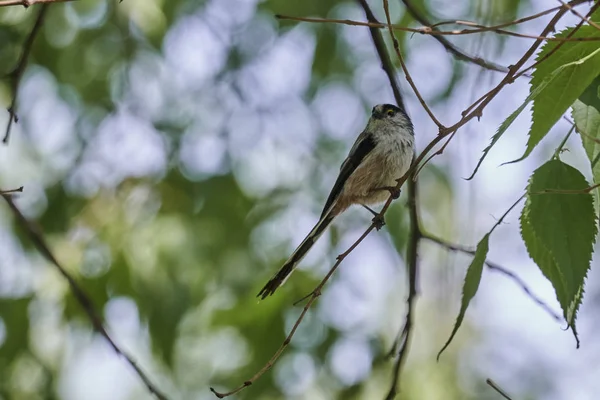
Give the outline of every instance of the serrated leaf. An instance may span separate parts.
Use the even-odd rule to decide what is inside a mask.
[[[573,103],[596,77],[600,68],[600,49],[597,42],[589,41],[564,43],[557,51],[537,66],[533,73],[533,77],[531,81],[531,93],[545,83],[545,87],[533,101],[532,125],[530,130],[526,150],[520,158],[511,162],[516,162],[525,159]],[[576,38],[583,38],[600,37],[600,31],[592,26],[583,26],[571,37]],[[551,41],[544,45],[537,58],[539,60],[551,52],[561,42]],[[565,37],[574,28],[570,28],[558,33],[556,37]],[[552,76],[552,85],[547,85],[548,76]]]
[[[573,105],[572,115],[581,138],[585,150],[591,165],[594,183],[600,183],[600,98],[599,94],[600,86],[600,77],[597,77]],[[598,188],[593,192],[598,196]],[[595,204],[600,205],[598,198]]]
[[[549,73],[541,83],[532,84],[530,93],[523,103],[501,124],[497,132],[492,138],[490,145],[484,149],[482,156],[478,162],[473,172],[466,180],[470,180],[474,177],[482,163],[492,148],[514,121],[532,100],[534,103],[534,122],[530,131],[530,140],[528,143],[528,147],[524,155],[521,158],[507,163],[512,163],[520,161],[527,157],[536,145],[556,122],[564,113],[572,103],[572,101],[564,108],[539,139],[531,148],[529,147],[531,140],[531,133],[536,126],[535,121],[535,105],[538,97],[543,104],[547,102],[553,103],[554,99],[547,96],[553,96],[554,88],[558,81],[564,78],[565,74],[576,72],[576,67],[585,63],[592,58],[598,60],[598,65],[600,69],[600,47],[587,56],[567,64],[561,65]],[[550,83],[555,84],[550,87]],[[577,98],[578,93],[573,100]]]
[[[592,195],[584,192],[572,193],[586,189],[588,185],[583,175],[576,169],[558,160],[550,160],[533,173],[528,188],[527,200],[521,216],[521,233],[529,254],[553,286],[564,315],[578,341],[575,324],[576,314],[582,299],[584,280],[589,270],[597,228]]]
[[[448,347],[462,323],[467,309],[471,300],[475,295],[478,289],[480,283],[485,261],[489,248],[489,240],[490,232],[481,239],[477,246],[475,255],[467,271],[465,278],[461,303],[461,307],[451,334],[449,338],[437,355],[438,360],[444,350]]]
[[[538,91],[533,91],[517,109],[507,118],[503,121],[495,135],[492,138],[491,142],[483,151],[483,153],[471,175],[466,179],[470,181],[474,177],[482,163],[491,149],[520,114],[534,97],[542,91],[538,87]],[[546,85],[550,82],[551,78],[550,78]]]

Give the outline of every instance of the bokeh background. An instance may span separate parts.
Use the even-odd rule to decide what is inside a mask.
[[[342,160],[375,104],[394,101],[366,28],[278,21],[274,14],[365,20],[361,9],[354,1],[214,0],[88,0],[51,5],[19,90],[18,116],[8,145],[0,146],[0,188],[26,187],[14,200],[26,216],[38,222],[55,254],[93,300],[113,337],[172,399],[214,399],[208,388],[231,389],[257,372],[279,346],[301,310],[291,303],[311,291],[335,260],[370,223],[370,215],[357,207],[339,219],[276,296],[257,304],[256,293],[315,223]],[[598,323],[600,284],[596,264],[592,265],[578,322],[582,347],[576,351],[574,337],[504,276],[486,270],[479,291],[454,342],[437,363],[435,357],[451,331],[459,307],[462,279],[470,259],[422,242],[415,331],[402,381],[402,399],[499,399],[499,395],[484,383],[490,377],[516,399],[594,399],[600,393]],[[408,221],[404,194],[389,210],[386,229],[372,234],[346,259],[274,368],[234,399],[382,399],[390,386],[392,361],[383,359],[406,314],[407,279],[404,260]],[[6,399],[143,399],[152,398],[130,367],[94,331],[60,274],[36,251],[5,204],[0,206],[0,397]],[[500,122],[521,103],[528,93],[527,77],[507,87],[486,109],[482,119],[463,127],[449,147],[419,175],[419,207],[425,230],[463,245],[474,245],[521,194],[532,171],[552,153],[570,126],[562,120],[529,159],[517,164],[498,166],[522,154],[530,120],[524,112],[492,152],[473,181],[465,181]],[[458,121],[462,110],[501,79],[503,74],[454,60],[434,38],[397,32],[410,72],[434,112],[446,125]],[[510,21],[561,3],[536,0],[412,0],[433,21],[460,19],[489,24]],[[528,257],[519,235],[517,208],[493,234],[489,259],[517,273],[553,310],[560,311],[552,288]],[[4,77],[15,65],[40,6],[0,8],[0,72]],[[465,51],[503,65],[513,64],[533,41],[488,33],[449,38]],[[438,133],[399,73],[407,105],[415,125],[419,150]],[[591,176],[578,136],[572,135],[562,159]],[[391,14],[396,23],[419,27],[398,1],[391,1]],[[512,29],[537,35],[550,18],[545,17]],[[11,102],[10,79],[0,80],[0,104],[6,108]],[[369,2],[380,19],[384,19],[380,1]],[[579,21],[570,14],[561,21],[559,29]],[[1,112],[0,126],[5,127],[9,113]]]

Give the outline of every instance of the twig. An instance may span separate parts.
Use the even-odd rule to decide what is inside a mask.
[[[528,297],[536,303],[554,319],[559,322],[564,320],[549,306],[531,291],[523,280],[513,272],[499,265],[486,259],[485,264],[491,271],[495,271],[508,277],[514,281],[523,291]],[[466,253],[475,256],[475,250],[470,248],[449,242],[433,235],[429,233],[423,232],[422,235],[423,238],[439,245],[450,251]]]
[[[22,186],[20,187],[15,189],[5,190],[0,190],[0,195],[8,195],[20,192],[23,192],[24,187]]]
[[[509,71],[499,84],[488,92],[481,98],[477,100],[474,104],[468,108],[471,111],[464,113],[462,119],[449,128],[446,135],[458,129],[475,117],[480,117],[484,109],[499,92],[507,85],[512,83],[516,78],[524,73],[517,74],[517,72],[527,61],[532,56],[543,41],[542,39],[537,39],[517,62],[509,68]],[[559,9],[551,20],[543,30],[540,36],[545,36],[554,30],[556,24],[564,15],[567,11],[566,6]],[[439,141],[434,140],[426,148],[427,151],[431,150]],[[440,139],[442,135],[437,135]],[[478,104],[476,107],[472,106]]]
[[[532,39],[553,42],[593,42],[600,41],[599,37],[577,38],[564,38],[540,35],[533,35],[513,32],[469,22],[456,20],[454,24],[461,24],[478,27],[474,29],[468,29],[444,31],[439,30],[428,27],[413,28],[400,26],[392,24],[390,30],[408,32],[434,36],[434,37],[470,35],[490,32],[527,39]],[[278,19],[312,23],[335,24],[354,26],[380,28],[389,28],[387,24],[351,20],[347,19],[316,18],[310,17],[301,17],[278,14],[274,15]],[[498,72],[507,72],[509,69],[504,69]]]
[[[4,144],[8,143],[11,127],[14,120],[15,124],[18,120],[16,112],[16,105],[20,83],[27,65],[28,58],[31,51],[34,40],[42,25],[48,8],[48,4],[43,4],[36,19],[31,32],[25,41],[21,55],[15,68],[10,74],[12,78],[12,86],[13,96],[12,101],[8,109],[9,117],[3,142]]]
[[[516,20],[487,27],[489,29],[498,29],[516,25],[533,20],[551,13],[561,8],[561,6],[555,6],[557,7],[550,8],[535,14],[517,19]],[[455,24],[469,26],[482,26],[474,22],[462,20],[454,20],[442,21],[432,25],[428,23],[424,23],[419,20],[419,22],[429,26],[432,28],[437,27],[444,25]],[[589,0],[583,0],[578,2],[578,4],[584,3]],[[402,0],[404,4],[408,7],[407,2]],[[408,11],[412,14],[411,10]]]
[[[418,248],[420,241],[423,237],[420,228],[417,203],[417,183],[416,179],[409,179],[407,184],[408,188],[408,203],[410,219],[410,224],[407,248],[407,267],[409,279],[409,291],[407,301],[407,310],[403,328],[399,333],[395,342],[389,354],[391,356],[398,354],[394,364],[392,381],[387,395],[385,400],[393,400],[400,389],[400,377],[402,368],[406,361],[413,330],[414,310],[415,302],[417,295],[418,263]]]
[[[576,126],[573,124],[564,138],[556,149],[554,153],[553,158],[557,159],[563,150],[564,147],[569,138],[574,130],[575,130]]]
[[[563,6],[568,8],[572,13],[580,18],[584,21],[586,22],[597,29],[600,30],[600,26],[589,18],[584,16],[576,10],[570,5],[566,3],[561,0],[558,0]]]
[[[44,4],[64,2],[76,1],[74,0],[0,0],[0,7],[13,6],[19,6],[17,5],[23,6],[26,8],[33,5],[38,4]]]
[[[485,60],[483,58],[471,56],[467,54],[449,41],[449,40],[442,36],[438,35],[432,35],[436,40],[445,47],[447,51],[451,53],[457,59],[474,63],[484,68],[501,72],[508,72],[508,68]],[[407,10],[415,20],[423,25],[431,27],[434,31],[438,30],[409,0],[402,0]],[[531,16],[530,20],[546,14],[539,14],[541,15]],[[524,19],[520,22],[523,22],[527,19]],[[516,20],[515,23],[519,23]]]
[[[336,262],[323,279],[311,294],[307,303],[304,307],[299,317],[292,328],[290,332],[279,348],[271,358],[256,374],[232,391],[223,393],[218,391],[212,387],[209,389],[219,398],[224,398],[235,394],[239,392],[252,384],[271,368],[289,344],[298,327],[304,318],[307,312],[314,302],[321,294],[321,290],[333,274],[344,259],[362,242],[375,227],[373,223],[360,237],[357,241],[352,244],[346,251],[338,256]]]
[[[409,293],[407,299],[407,309],[403,326],[398,335],[390,352],[393,356],[399,354],[394,364],[392,381],[387,398],[392,400],[399,389],[400,372],[405,362],[408,352],[412,332],[414,308],[417,291],[418,257],[418,247],[421,236],[417,204],[417,179],[409,179],[408,184],[408,203],[410,219],[409,237],[407,247],[407,268],[409,279]],[[370,28],[371,37],[380,59],[382,68],[388,77],[396,101],[400,108],[404,108],[403,100],[399,86],[395,77],[394,68],[387,50],[381,33],[378,29]],[[366,0],[359,0],[368,21],[377,22]],[[405,68],[405,73],[409,79],[408,72]],[[403,66],[403,58],[399,57]]]
[[[445,126],[440,123],[426,103],[422,97],[408,70],[406,66],[403,58],[400,52],[398,40],[395,36],[394,31],[392,28],[391,20],[389,12],[389,4],[388,0],[383,0],[384,9],[387,22],[388,31],[392,40],[393,46],[399,61],[402,69],[408,82],[419,101],[432,120],[437,126],[440,132],[446,130]],[[361,4],[366,4],[366,0],[361,0]]]
[[[388,78],[395,99],[398,106],[406,112],[404,101],[395,75],[395,68],[387,51],[381,31],[374,26],[369,28],[372,40],[381,63],[381,67]],[[368,21],[374,25],[381,25],[372,12],[366,0],[358,0],[364,11]]]
[[[473,29],[447,30],[443,31],[438,29],[434,26],[425,26],[417,28],[413,28],[392,24],[358,21],[346,19],[320,18],[302,17],[277,14],[274,16],[279,19],[313,23],[327,23],[378,28],[429,35],[439,38],[446,36],[457,36],[477,34],[491,32],[499,34],[528,39],[540,40],[554,42],[591,42],[600,41],[599,37],[577,38],[564,38],[542,35],[533,35],[504,30],[499,27],[514,24],[514,22],[506,23],[494,26],[487,26],[468,21],[458,20],[448,21],[444,21],[444,24],[452,23],[458,25],[473,27]],[[560,6],[549,9],[535,15],[531,19],[550,13],[556,10],[566,10],[575,3],[579,4],[584,1],[577,0],[576,1],[568,3],[563,7]],[[482,65],[475,57],[467,56],[467,60],[491,69],[501,72],[507,72],[508,68],[497,66],[497,69],[492,65]],[[465,58],[466,54],[461,52],[456,56],[459,58]],[[449,46],[454,46],[446,40]]]
[[[498,393],[502,396],[507,400],[512,400],[510,396],[507,394],[494,382],[489,378],[487,379],[486,380],[486,384],[487,384],[491,387]]]
[[[137,364],[130,355],[120,348],[111,337],[104,326],[101,316],[96,310],[91,299],[62,265],[57,261],[46,242],[39,228],[35,226],[33,222],[27,220],[14,203],[9,195],[1,194],[11,210],[37,249],[47,260],[53,264],[62,276],[66,279],[73,294],[89,319],[95,331],[105,338],[114,351],[126,360],[128,364],[132,367],[143,382],[150,393],[160,400],[167,400],[167,397],[159,391],[159,390]]]
[[[561,41],[546,54],[530,66],[518,73],[515,77],[516,78],[524,74],[546,60],[559,49],[563,46],[566,41],[572,39],[572,36],[582,27],[587,17],[588,18],[597,10],[600,5],[597,1],[590,9],[587,14],[585,18],[580,21],[567,35],[564,39],[566,40]],[[570,2],[563,7],[560,12],[565,13],[569,9],[568,6],[573,4]]]

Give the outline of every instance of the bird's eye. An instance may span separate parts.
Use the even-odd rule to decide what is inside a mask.
[[[393,117],[395,115],[395,111],[392,109],[388,109],[386,113],[388,116]]]

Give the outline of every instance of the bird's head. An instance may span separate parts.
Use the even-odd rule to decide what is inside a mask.
[[[377,126],[388,125],[393,125],[404,128],[412,128],[412,124],[408,116],[405,111],[394,105],[390,104],[380,104],[373,107],[369,125]]]

